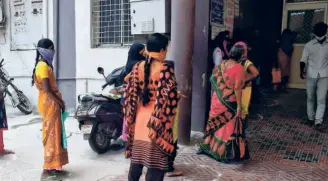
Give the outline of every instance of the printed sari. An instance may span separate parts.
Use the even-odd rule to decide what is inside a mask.
[[[211,108],[209,118],[204,135],[204,141],[199,145],[201,153],[204,153],[220,162],[237,161],[249,158],[249,155],[247,145],[243,131],[242,118],[236,117],[237,103],[235,93],[233,87],[236,79],[245,79],[245,73],[241,65],[237,64],[227,70],[225,67],[223,62],[213,70],[213,73],[210,79],[214,92],[212,96]]]
[[[3,131],[8,129],[7,119],[5,106],[4,95],[3,93],[0,93],[0,155],[4,150],[3,135]]]
[[[64,125],[62,125],[61,114],[61,109],[59,105],[53,100],[49,96],[44,90],[44,87],[42,83],[42,79],[36,75],[35,78],[35,84],[39,92],[38,105],[38,109],[42,117],[42,140],[44,148],[44,163],[43,168],[47,170],[61,170],[63,165],[68,164],[68,155],[67,150],[63,148],[62,141],[62,129]],[[58,90],[55,77],[53,71],[49,66],[48,70],[48,74],[51,87],[58,96],[61,97],[61,93]]]
[[[252,81],[247,81],[242,91],[242,119],[245,120],[249,112],[249,107],[251,99],[252,89]],[[241,65],[244,67],[245,72],[247,72],[248,68],[254,64],[249,60],[244,60]]]

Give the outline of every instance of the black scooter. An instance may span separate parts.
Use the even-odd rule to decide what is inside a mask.
[[[122,108],[120,103],[121,99],[121,94],[111,94],[107,95],[91,93],[86,94],[78,96],[78,106],[75,113],[75,117],[79,123],[79,127],[83,135],[84,140],[88,140],[89,144],[93,151],[99,154],[105,153],[109,150],[111,145],[111,141],[116,140],[122,135],[122,127],[123,123]],[[102,67],[98,67],[97,71],[105,77],[106,83],[102,87],[103,90],[108,86],[114,85],[115,89],[122,86],[125,75],[125,67],[121,67],[116,69],[110,73],[107,77],[104,74],[104,70]]]

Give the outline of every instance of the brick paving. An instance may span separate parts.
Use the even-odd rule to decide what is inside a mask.
[[[235,164],[223,164],[203,155],[196,155],[192,146],[183,148],[180,151],[176,161],[176,167],[183,170],[186,176],[175,178],[166,178],[165,181],[269,181],[328,181],[328,131],[321,132],[315,131],[307,126],[300,124],[301,120],[304,119],[306,111],[306,96],[305,91],[299,90],[294,90],[287,94],[276,96],[267,96],[261,100],[261,104],[253,106],[252,116],[250,120],[247,134],[249,142],[249,147],[251,156],[251,160],[247,162]],[[98,181],[112,180],[115,181],[127,181],[127,175],[116,177],[108,177]]]

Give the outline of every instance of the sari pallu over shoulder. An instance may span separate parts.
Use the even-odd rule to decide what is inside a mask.
[[[225,71],[224,63],[219,65],[214,68],[210,81],[216,95],[220,101],[228,110],[225,114],[212,117],[210,115],[210,118],[206,127],[205,133],[205,137],[211,134],[224,125],[224,123],[235,116],[237,108],[237,102],[234,102],[228,101],[231,96],[235,96],[235,93],[233,89],[228,86],[227,86],[225,81],[229,79],[229,77],[225,76],[224,77],[223,71]]]
[[[236,117],[237,103],[235,97],[235,93],[234,89],[228,86],[226,82],[230,78],[225,75],[225,68],[223,63],[213,70],[213,74],[210,80],[213,88],[215,92],[217,97],[220,102],[217,104],[221,104],[226,107],[225,111],[219,114],[210,116],[206,128],[204,136],[204,141],[199,145],[201,152],[202,152],[219,161],[225,162],[227,161],[244,159],[249,157],[245,139],[244,140],[242,125],[242,120]]]

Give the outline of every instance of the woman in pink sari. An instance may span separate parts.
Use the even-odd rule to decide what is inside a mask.
[[[211,81],[213,92],[210,109],[209,118],[204,135],[204,139],[202,143],[199,144],[199,153],[203,153],[221,162],[238,161],[250,158],[249,157],[246,140],[243,131],[243,126],[241,117],[242,115],[242,89],[244,86],[246,78],[246,74],[243,66],[238,63],[245,59],[243,46],[239,45],[235,45],[230,52],[230,58],[214,68],[210,81]]]

